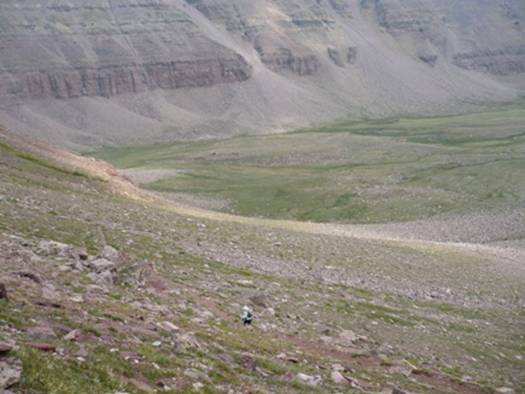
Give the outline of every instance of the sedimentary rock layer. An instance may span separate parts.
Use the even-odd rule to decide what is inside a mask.
[[[525,73],[525,47],[518,47],[502,48],[491,50],[482,50],[474,52],[460,53],[454,56],[454,63],[460,67],[470,70],[480,71],[502,76],[515,75]]]
[[[347,117],[378,117],[454,111],[489,101],[508,101],[520,95],[525,84],[525,2],[520,0],[126,0],[8,0],[0,2],[0,124],[33,133],[77,147],[112,144],[149,142],[191,137],[213,137],[254,132],[284,130]]]
[[[51,2],[27,2],[20,4],[11,1],[0,5],[0,32],[0,96],[4,99],[75,98],[83,96],[97,96],[108,97],[125,93],[135,93],[153,89],[174,89],[182,87],[200,87],[218,84],[244,81],[250,78],[251,67],[242,56],[226,48],[205,35],[181,10],[167,1],[97,1],[91,2],[60,0]]]
[[[182,87],[197,87],[210,86],[221,83],[228,83],[244,81],[250,78],[251,66],[240,56],[235,56],[230,59],[217,59],[186,61],[178,61],[132,65],[117,64],[97,67],[57,68],[50,70],[37,70],[21,72],[11,72],[8,78],[0,79],[0,95],[6,98],[24,99],[29,98],[44,98],[49,97],[62,99],[75,98],[86,96],[96,96],[109,97],[125,93],[137,93],[158,88],[163,89],[174,89]]]

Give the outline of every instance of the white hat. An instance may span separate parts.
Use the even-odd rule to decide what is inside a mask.
[[[243,311],[250,311],[251,310],[249,306],[246,305],[242,307]]]

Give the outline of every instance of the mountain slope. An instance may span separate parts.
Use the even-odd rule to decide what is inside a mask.
[[[104,162],[82,157],[1,130],[0,134],[0,282],[6,290],[0,293],[0,366],[11,375],[7,384],[15,393],[196,392],[220,392],[239,391],[305,393],[348,391],[443,393],[490,393],[502,385],[523,392],[523,296],[525,272],[519,255],[509,257],[505,248],[386,237],[358,226],[348,227],[255,219],[184,208],[135,187]],[[255,320],[253,327],[242,327],[238,314],[245,303],[254,306]],[[7,387],[2,377],[0,389]]]
[[[78,149],[102,145],[143,143],[190,137],[221,136],[249,132],[276,131],[343,117],[383,117],[392,115],[467,110],[482,102],[513,100],[523,85],[525,61],[525,7],[520,0],[477,1],[363,0],[263,0],[238,2],[230,0],[108,0],[87,4],[78,0],[42,1],[29,0],[22,3],[11,1],[0,4],[0,121],[14,129],[27,131]]]

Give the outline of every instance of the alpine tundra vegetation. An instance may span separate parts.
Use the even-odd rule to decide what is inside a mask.
[[[525,393],[525,2],[519,0],[135,0],[3,0],[0,6],[0,394],[276,393],[489,394]]]

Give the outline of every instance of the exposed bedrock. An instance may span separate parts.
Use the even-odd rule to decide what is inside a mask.
[[[175,89],[183,87],[200,87],[244,81],[251,77],[252,68],[240,54],[218,42],[203,31],[176,2],[161,0],[119,0],[86,2],[78,0],[56,0],[52,2],[0,2],[0,96],[2,101],[45,98],[75,98],[83,96],[98,96],[109,97],[125,93],[135,93],[155,89]]]
[[[177,61],[132,65],[126,65],[118,64],[98,67],[57,68],[50,70],[36,70],[12,73],[8,76],[4,73],[0,73],[0,95],[19,99],[52,97],[64,99],[85,96],[98,96],[109,97],[125,93],[136,93],[154,89],[174,89],[184,87],[200,87],[218,84],[244,81],[250,78],[252,69],[241,56],[236,56],[230,59],[218,59],[187,61]]]
[[[271,70],[279,73],[290,72],[303,76],[316,74],[319,69],[319,60],[315,55],[311,54],[298,55],[288,48],[278,48],[270,52],[266,52],[262,47],[257,46],[256,49],[260,56],[262,62]]]
[[[8,128],[31,133],[81,150],[97,146],[159,142],[188,138],[221,137],[242,133],[282,131],[345,118],[367,118],[467,111],[487,101],[506,102],[522,95],[525,88],[525,2],[520,0],[83,0],[0,0],[0,124]]]
[[[431,1],[427,0],[361,0],[360,4],[362,9],[374,18],[378,25],[397,39],[407,51],[411,51],[422,61],[431,66],[435,65],[438,59],[444,58],[461,68],[498,76],[505,76],[521,74],[525,72],[525,4],[522,0],[463,0],[458,2],[450,0]],[[425,48],[421,54],[420,48]]]
[[[327,52],[329,57],[333,62],[336,65],[340,67],[344,67],[346,65],[345,64],[342,57],[340,52],[338,49],[332,48],[328,47],[330,48],[327,48]]]
[[[357,61],[357,48],[353,47],[349,47],[346,51],[346,56],[339,50],[335,48],[329,47],[327,49],[327,53],[330,59],[332,60],[334,64],[340,67],[345,67],[347,63],[351,65]]]
[[[512,48],[502,48],[494,50],[484,50],[475,52],[461,53],[454,56],[454,63],[458,66],[470,70],[475,70],[501,76],[516,75],[516,74],[525,73],[525,47],[516,47]]]

